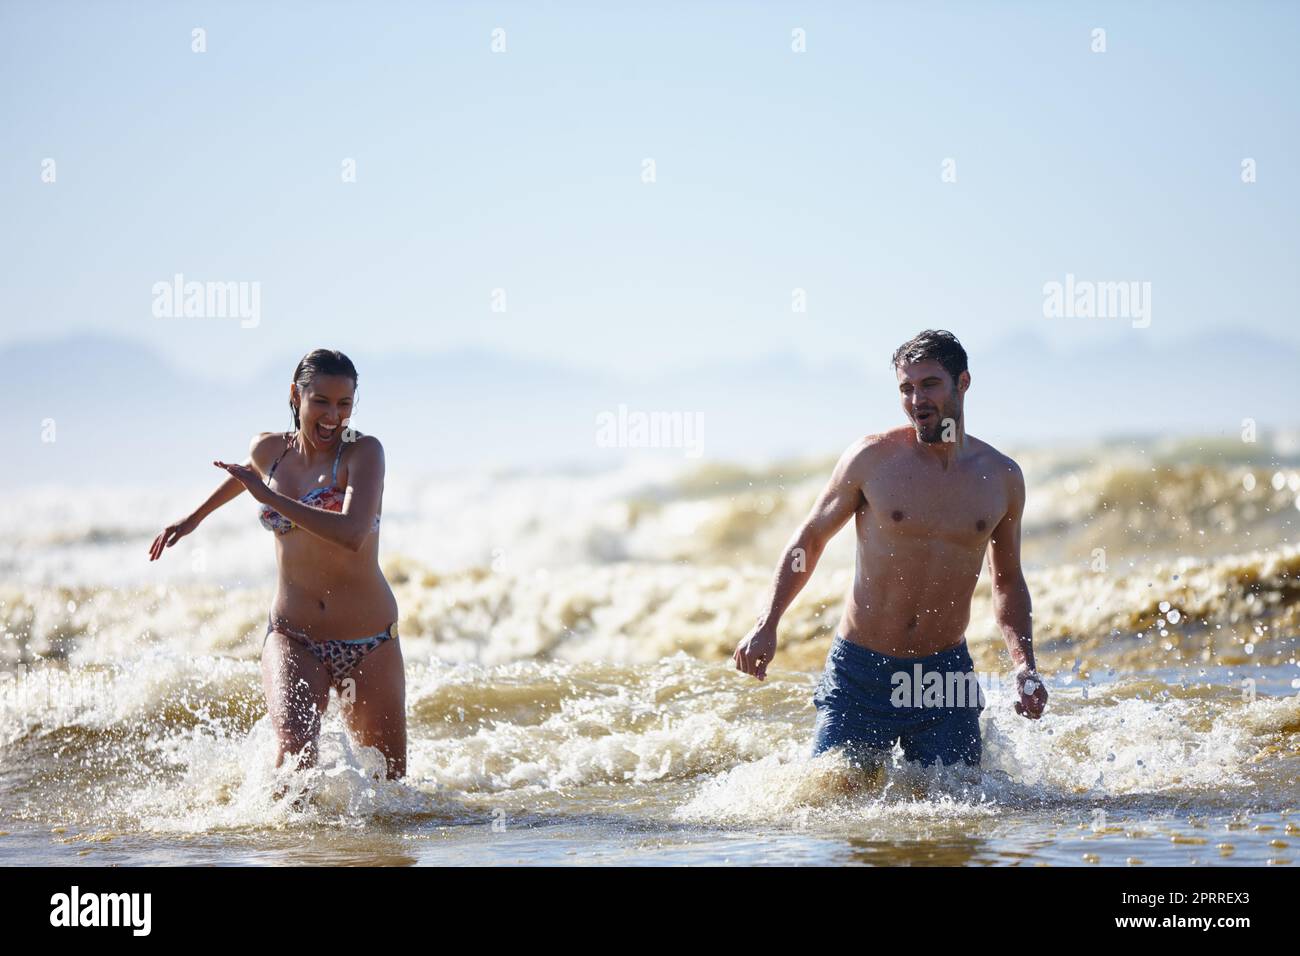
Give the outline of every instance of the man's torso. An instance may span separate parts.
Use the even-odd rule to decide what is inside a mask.
[[[840,633],[845,639],[890,656],[920,658],[962,643],[970,615],[970,603],[990,537],[1008,510],[1009,459],[982,441],[966,435],[962,458],[945,469],[935,457],[916,447],[914,430],[908,426],[878,435],[865,451],[860,480],[861,499],[855,518],[857,548],[855,582],[846,602]]]

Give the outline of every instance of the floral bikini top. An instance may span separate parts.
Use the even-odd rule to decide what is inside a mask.
[[[312,488],[297,500],[312,507],[341,514],[345,494],[344,489],[337,487],[337,471],[344,445],[340,435],[338,452],[333,463],[330,484]],[[268,505],[261,505],[259,520],[263,527],[281,536],[296,527],[291,520],[283,516]],[[289,450],[290,445],[287,441],[285,449],[272,465],[265,482],[269,486],[279,462]],[[375,514],[372,533],[378,532],[380,524],[380,515]]]

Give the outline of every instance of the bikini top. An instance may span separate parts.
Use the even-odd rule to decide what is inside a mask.
[[[344,445],[340,435],[338,452],[333,463],[330,484],[313,488],[298,499],[303,503],[323,510],[341,513],[345,494],[344,490],[337,486],[337,471]],[[285,517],[268,505],[261,505],[259,519],[263,527],[280,535],[287,533],[295,527],[291,520]],[[269,486],[277,466],[289,449],[290,444],[286,441],[286,448],[274,462],[267,476],[265,483]],[[376,514],[371,533],[378,532],[380,524],[380,515]]]

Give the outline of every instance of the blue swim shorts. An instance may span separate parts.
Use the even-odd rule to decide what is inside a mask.
[[[937,760],[946,765],[960,761],[977,766],[982,755],[978,719],[985,703],[965,642],[927,657],[901,658],[881,654],[836,635],[813,699],[817,712],[812,755],[841,746],[854,762],[868,766],[881,764],[896,741],[900,741],[905,759],[929,766]]]

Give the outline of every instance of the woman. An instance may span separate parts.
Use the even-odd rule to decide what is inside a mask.
[[[378,748],[385,755],[388,778],[402,777],[406,769],[405,683],[402,656],[398,641],[396,600],[378,564],[378,535],[385,467],[380,441],[349,429],[358,375],[352,362],[339,351],[317,349],[299,361],[288,396],[295,430],[284,433],[261,433],[253,439],[246,464],[214,463],[230,475],[192,515],[166,528],[151,544],[150,561],[195,529],[205,517],[246,490],[261,504],[260,521],[275,537],[279,580],[262,650],[263,685],[277,741],[277,768],[288,754],[297,755],[299,768],[315,764],[318,733],[332,686],[338,691],[348,731],[357,743]]]

